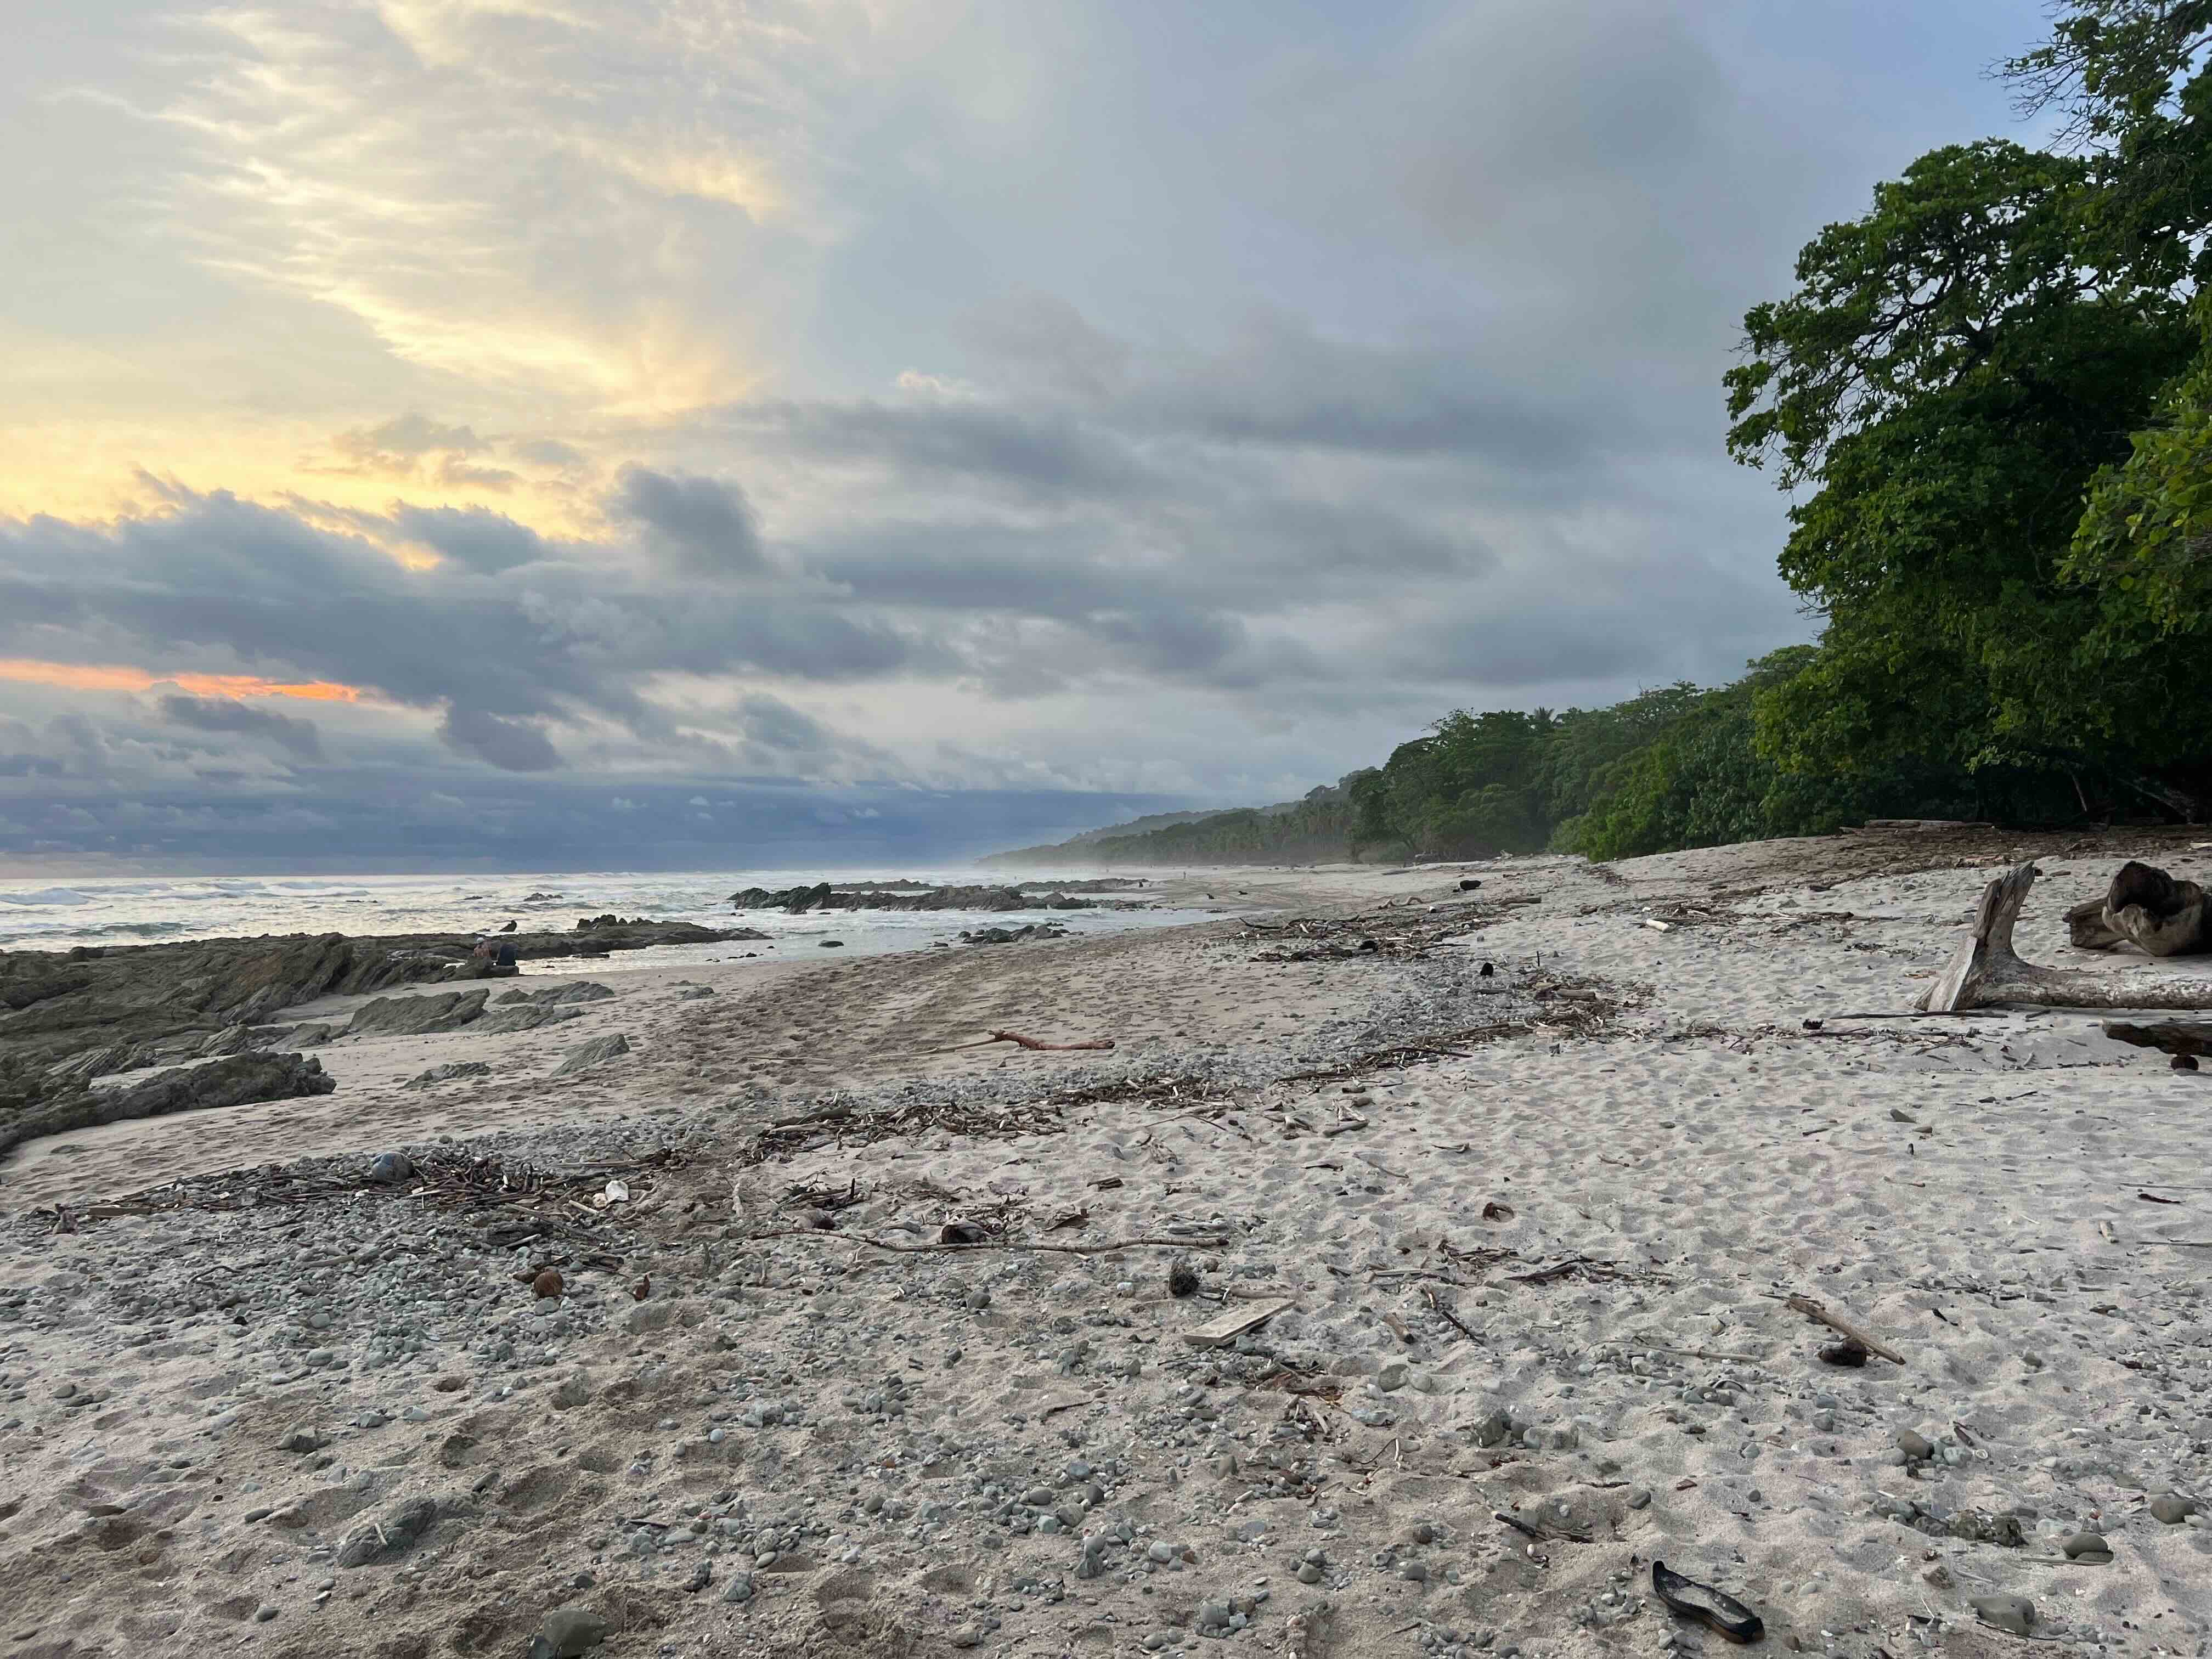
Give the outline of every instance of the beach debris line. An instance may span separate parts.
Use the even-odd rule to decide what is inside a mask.
[[[604,1194],[611,1178],[623,1177],[649,1192],[649,1175],[683,1167],[690,1159],[675,1148],[665,1147],[631,1160],[580,1171],[562,1172],[493,1155],[475,1156],[461,1151],[431,1151],[410,1159],[396,1153],[411,1165],[411,1176],[395,1182],[376,1180],[361,1170],[307,1170],[266,1165],[179,1179],[96,1204],[62,1206],[33,1213],[71,1231],[76,1223],[174,1210],[234,1211],[378,1195],[416,1198],[435,1209],[477,1211],[503,1207],[590,1211],[585,1194]],[[562,1224],[549,1216],[516,1223],[537,1231]]]

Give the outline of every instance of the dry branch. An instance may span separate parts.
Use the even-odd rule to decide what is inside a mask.
[[[1902,1354],[1858,1327],[1828,1310],[1820,1302],[1802,1295],[1791,1295],[1785,1299],[1785,1306],[1856,1341],[1870,1352],[1901,1365],[1907,1363]]]
[[[1095,1244],[1065,1244],[1025,1240],[995,1240],[957,1243],[896,1244],[860,1235],[824,1230],[793,1229],[768,1231],[750,1236],[744,1243],[776,1238],[797,1238],[864,1245],[879,1251],[896,1254],[964,1253],[999,1249],[1018,1249],[1080,1255],[1100,1255],[1137,1247],[1208,1249],[1223,1247],[1230,1242],[1225,1237],[1145,1237]]]

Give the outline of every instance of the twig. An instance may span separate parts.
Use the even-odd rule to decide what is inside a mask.
[[[787,1237],[864,1245],[880,1251],[897,1254],[955,1253],[1001,1249],[1018,1249],[1082,1255],[1107,1254],[1131,1247],[1154,1247],[1189,1249],[1224,1247],[1230,1241],[1224,1237],[1138,1237],[1097,1244],[1066,1244],[1022,1240],[992,1240],[963,1243],[893,1244],[857,1234],[848,1234],[830,1230],[794,1229],[772,1231],[752,1235],[748,1241]]]
[[[1758,1364],[1765,1363],[1756,1357],[1713,1352],[1701,1349],[1686,1349],[1639,1343],[1626,1343],[1623,1345],[1644,1352],[1658,1352],[1720,1362]]]
[[[1784,1299],[1786,1307],[1857,1341],[1869,1351],[1900,1365],[1907,1363],[1902,1354],[1850,1322],[1832,1313],[1820,1302],[1800,1294],[1792,1294]]]
[[[1424,1295],[1430,1307],[1470,1341],[1480,1344],[1481,1339],[1461,1321],[1453,1310],[1433,1290],[1424,1288]]]
[[[965,1047],[986,1046],[1003,1042],[1014,1043],[1026,1049],[1036,1051],[1110,1050],[1115,1048],[1115,1039],[1100,1038],[1069,1042],[1054,1042],[1006,1030],[994,1030],[989,1036],[980,1042],[959,1046]]]

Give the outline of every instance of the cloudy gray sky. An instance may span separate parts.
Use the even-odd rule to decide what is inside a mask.
[[[1808,628],[1772,572],[1784,504],[1722,455],[1720,379],[1746,305],[1784,290],[1796,248],[1925,148],[2014,127],[1988,64],[2037,36],[2036,0],[1785,6],[1729,0],[291,0],[265,8],[81,0],[27,9],[1,76],[0,269],[0,854],[322,861],[747,862],[761,845],[955,854],[1170,805],[1281,799],[1375,760],[1449,708],[1589,704],[1681,678],[1715,682]]]

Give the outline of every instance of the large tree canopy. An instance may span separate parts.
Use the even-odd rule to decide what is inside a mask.
[[[1758,699],[1762,750],[1798,774],[1881,774],[1928,765],[2064,777],[2079,806],[2183,799],[2212,757],[2212,678],[2199,672],[2208,598],[2202,555],[2212,532],[2212,359],[2191,309],[2212,210],[2212,82],[2204,71],[2212,3],[2083,0],[2057,17],[2050,43],[2008,66],[2031,104],[2065,114],[2067,149],[2052,154],[1996,139],[1936,149],[1876,190],[1869,215],[1824,230],[1800,255],[1794,292],[1747,314],[1742,361],[1726,375],[1732,453],[1796,493],[1782,572],[1828,621],[1818,660]]]

